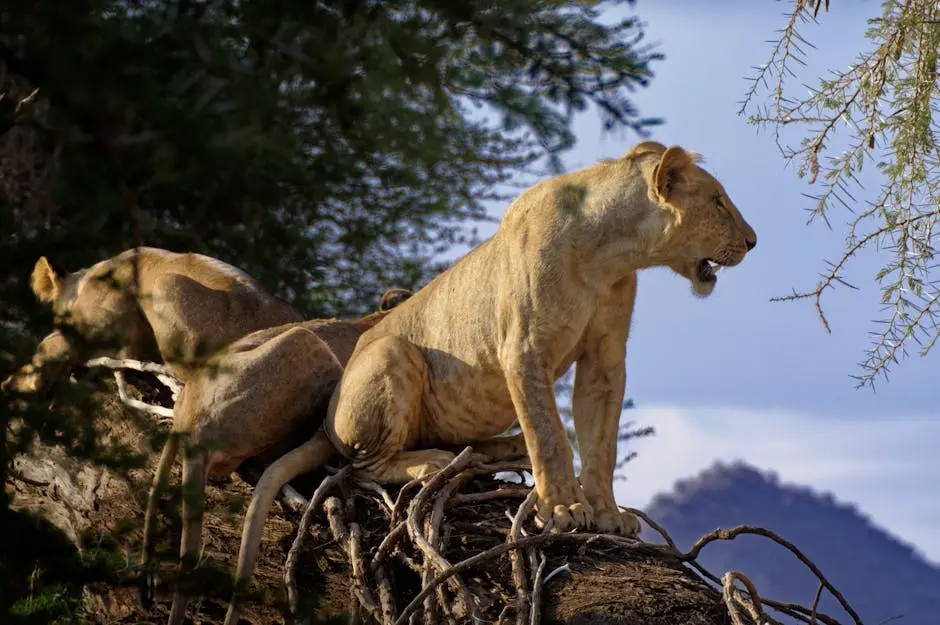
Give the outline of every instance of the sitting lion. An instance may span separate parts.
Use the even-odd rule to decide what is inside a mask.
[[[152,540],[159,497],[166,485],[171,467],[181,443],[184,447],[183,466],[183,528],[181,540],[181,557],[198,554],[201,537],[201,514],[206,478],[228,476],[246,459],[271,451],[285,451],[286,438],[313,415],[321,414],[361,334],[379,321],[393,308],[411,296],[411,292],[393,288],[383,295],[378,311],[356,321],[312,320],[259,330],[236,341],[210,357],[188,380],[174,409],[173,432],[163,448],[149,497],[144,526],[143,552],[145,564],[152,554]],[[186,598],[175,593],[168,623],[180,623],[185,610]],[[149,605],[150,593],[146,588],[143,602]]]
[[[214,258],[194,253],[176,253],[157,248],[140,247],[64,276],[57,274],[45,257],[40,257],[32,271],[31,286],[38,300],[52,307],[59,328],[44,338],[37,348],[30,362],[5,380],[2,387],[25,393],[43,392],[54,379],[66,376],[71,367],[95,355],[165,362],[172,373],[184,380],[203,357],[249,332],[303,319],[291,306],[269,294],[254,280],[240,270]]]
[[[270,466],[256,487],[245,523],[235,581],[243,585],[252,574],[264,514],[281,484],[298,474],[317,468],[339,452],[367,477],[383,483],[402,483],[445,467],[455,456],[442,448],[472,444],[475,450],[494,457],[511,457],[527,449],[533,467],[539,519],[561,532],[576,527],[634,535],[639,528],[635,516],[618,510],[612,488],[618,426],[625,386],[625,349],[636,290],[636,271],[653,266],[667,266],[690,281],[696,295],[705,297],[715,288],[717,267],[739,264],[757,239],[718,181],[697,165],[695,153],[644,141],[619,158],[535,184],[510,205],[496,233],[445,271],[362,336],[333,395],[324,427],[309,441]],[[577,363],[572,409],[582,458],[580,481],[574,475],[571,450],[555,402],[553,383],[573,363]],[[523,438],[498,436],[518,417]]]

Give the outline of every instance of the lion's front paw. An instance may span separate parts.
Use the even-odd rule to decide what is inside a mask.
[[[614,508],[605,508],[598,511],[595,516],[596,527],[599,532],[604,533],[617,534],[628,537],[635,537],[639,534],[640,528],[640,524],[638,518],[633,514],[627,511]]]
[[[551,510],[551,524],[550,531],[554,533],[561,533],[576,529],[591,529],[594,524],[594,511],[592,506],[584,501],[568,505],[558,504],[553,506],[542,503],[539,504],[536,516],[536,522],[539,527],[544,527],[548,521],[544,512]]]

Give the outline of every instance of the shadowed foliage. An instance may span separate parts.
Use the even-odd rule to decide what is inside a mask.
[[[0,12],[0,234],[0,380],[23,362],[53,321],[30,293],[28,275],[39,255],[46,255],[59,271],[74,271],[139,244],[210,254],[245,270],[276,295],[295,305],[305,316],[358,315],[372,310],[385,287],[419,287],[440,269],[439,253],[475,239],[473,223],[485,218],[484,204],[558,163],[557,155],[572,145],[571,116],[591,105],[602,111],[605,127],[641,130],[658,120],[642,118],[629,99],[630,90],[646,85],[659,54],[642,41],[642,26],[634,17],[614,24],[601,19],[601,9],[624,2],[504,0],[498,2],[244,1],[157,0],[152,2],[93,0],[57,3],[10,0]],[[6,480],[15,458],[29,453],[34,442],[59,443],[66,451],[124,472],[140,464],[135,455],[102,444],[92,428],[101,412],[86,373],[78,372],[78,384],[62,381],[46,399],[0,396],[0,423],[7,434],[0,452],[0,471]],[[17,580],[4,588],[4,610],[57,576],[34,575],[32,586],[4,555],[1,563]],[[11,505],[9,488],[0,497],[0,513]],[[76,584],[63,580],[64,598]]]

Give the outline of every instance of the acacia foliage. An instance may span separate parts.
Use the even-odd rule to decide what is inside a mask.
[[[784,160],[795,164],[798,177],[807,179],[810,221],[820,220],[829,225],[845,209],[849,214],[842,230],[846,236],[844,247],[827,265],[815,286],[775,300],[812,299],[825,330],[830,330],[821,302],[826,292],[840,286],[855,287],[846,280],[847,269],[863,249],[874,248],[884,253],[882,265],[873,277],[882,291],[882,313],[855,376],[859,386],[872,385],[912,350],[926,356],[940,338],[940,281],[936,273],[936,236],[940,222],[940,125],[936,119],[940,106],[940,5],[934,0],[882,0],[879,11],[867,19],[867,46],[858,53],[847,69],[830,69],[824,77],[808,81],[803,68],[812,56],[814,45],[801,34],[804,25],[819,19],[824,26],[829,0],[793,0],[766,62],[756,68],[740,110],[756,127],[772,129]],[[861,175],[865,168],[875,171],[878,188],[873,194],[862,188]]]

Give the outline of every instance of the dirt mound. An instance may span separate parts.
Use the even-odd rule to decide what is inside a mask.
[[[468,448],[444,471],[396,490],[352,479],[345,470],[303,477],[292,484],[311,498],[306,510],[294,510],[276,501],[266,523],[256,573],[241,606],[242,622],[273,624],[290,622],[289,613],[316,615],[317,619],[347,615],[359,621],[403,625],[410,622],[577,623],[673,625],[726,625],[730,609],[763,622],[764,617],[737,586],[742,577],[716,577],[696,566],[697,553],[711,540],[728,540],[741,533],[763,533],[746,528],[716,533],[684,554],[670,544],[655,544],[615,536],[588,533],[550,534],[535,526],[531,513],[534,497],[524,482],[524,465],[475,463]],[[96,623],[164,623],[177,575],[180,496],[176,487],[161,503],[155,557],[158,584],[155,608],[145,613],[138,604],[140,529],[153,472],[167,429],[135,414],[104,394],[95,425],[100,441],[125,447],[126,456],[139,459],[139,466],[119,474],[66,456],[60,449],[41,445],[17,459],[11,485],[18,509],[40,512],[85,555],[106,547],[123,554],[124,564],[110,581],[84,585],[81,594],[82,611]],[[208,484],[200,565],[194,573],[179,579],[186,584],[198,583],[200,598],[189,603],[191,622],[221,624],[228,604],[244,514],[259,467],[250,461],[233,479]],[[792,607],[806,622],[817,617],[805,608]],[[179,484],[178,466],[170,483]],[[836,623],[820,614],[819,623]]]

